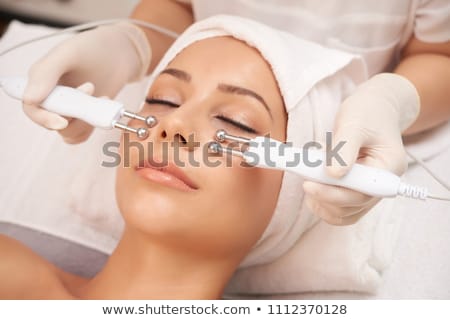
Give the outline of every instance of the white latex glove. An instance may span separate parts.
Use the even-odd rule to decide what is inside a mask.
[[[62,137],[65,142],[69,144],[76,144],[85,141],[89,137],[93,130],[93,127],[87,123],[81,120],[67,117],[63,117],[64,120],[67,121],[67,126],[63,129],[57,131]],[[91,96],[95,90],[94,84],[87,82],[77,88],[79,90]]]
[[[414,85],[405,78],[396,74],[384,73],[373,77],[358,87],[353,94],[342,103],[336,119],[333,140],[334,147],[341,141],[346,141],[345,145],[337,152],[347,165],[343,166],[335,162],[327,168],[328,175],[338,178],[344,176],[355,162],[370,166],[386,169],[398,175],[403,174],[407,167],[406,156],[402,142],[401,133],[413,123],[417,117],[420,109],[420,99]],[[380,199],[341,187],[331,186],[308,181],[304,183],[305,200],[310,209],[330,224],[339,225],[347,225],[355,223],[371,209]]]
[[[73,143],[77,140],[84,141],[80,139],[72,139],[77,136],[86,139],[92,130],[87,124],[77,120],[69,121],[63,117],[40,108],[39,106],[57,84],[61,84],[74,87],[90,81],[94,86],[96,96],[103,96],[114,97],[126,83],[139,79],[144,76],[149,66],[151,58],[151,49],[144,32],[135,25],[128,23],[121,23],[113,25],[104,26],[78,34],[55,47],[49,53],[34,64],[31,68],[28,75],[28,83],[24,96],[23,110],[35,122],[44,127],[54,130],[63,130],[61,134]],[[89,134],[85,134],[89,128]]]

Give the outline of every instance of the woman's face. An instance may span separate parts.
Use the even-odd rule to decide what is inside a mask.
[[[158,120],[158,124],[150,130],[150,136],[142,142],[132,135],[126,138],[131,142],[126,143],[123,135],[121,146],[122,165],[118,168],[116,190],[118,204],[128,226],[137,229],[158,240],[199,254],[226,258],[230,255],[243,257],[257,241],[268,224],[275,208],[282,180],[282,172],[242,166],[241,158],[209,153],[205,145],[214,139],[215,132],[219,129],[224,129],[233,135],[248,137],[268,134],[277,140],[285,140],[286,123],[287,119],[281,96],[269,66],[256,50],[231,37],[217,37],[196,42],[182,51],[155,80],[147,95],[147,101],[141,115],[154,115]],[[130,121],[130,126],[141,127],[141,122]],[[129,158],[129,166],[124,166],[125,158]]]

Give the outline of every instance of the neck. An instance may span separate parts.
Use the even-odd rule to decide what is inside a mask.
[[[238,261],[231,261],[227,259],[220,260],[192,254],[181,248],[175,248],[150,241],[147,237],[138,231],[126,228],[120,242],[101,272],[94,277],[79,293],[81,298],[94,299],[214,299],[219,299],[226,284],[237,266]]]

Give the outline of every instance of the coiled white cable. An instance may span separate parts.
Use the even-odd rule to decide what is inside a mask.
[[[402,182],[399,187],[398,191],[398,195],[399,195],[410,198],[424,200],[429,197],[428,193],[428,189],[426,187],[422,187],[414,185],[410,185]]]

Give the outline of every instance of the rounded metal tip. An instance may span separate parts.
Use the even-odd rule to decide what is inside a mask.
[[[151,128],[155,126],[157,123],[157,119],[153,116],[149,116],[145,118],[145,122],[147,126],[147,127]]]
[[[149,136],[149,132],[148,132],[147,128],[138,128],[136,132],[137,135],[139,139],[145,139]]]
[[[218,142],[214,141],[210,141],[212,142],[209,142],[208,146],[208,150],[213,153],[220,153],[222,151],[222,147],[221,146]]]
[[[215,136],[216,140],[220,142],[224,142],[226,140],[227,132],[225,130],[221,129],[219,130],[217,130]]]

